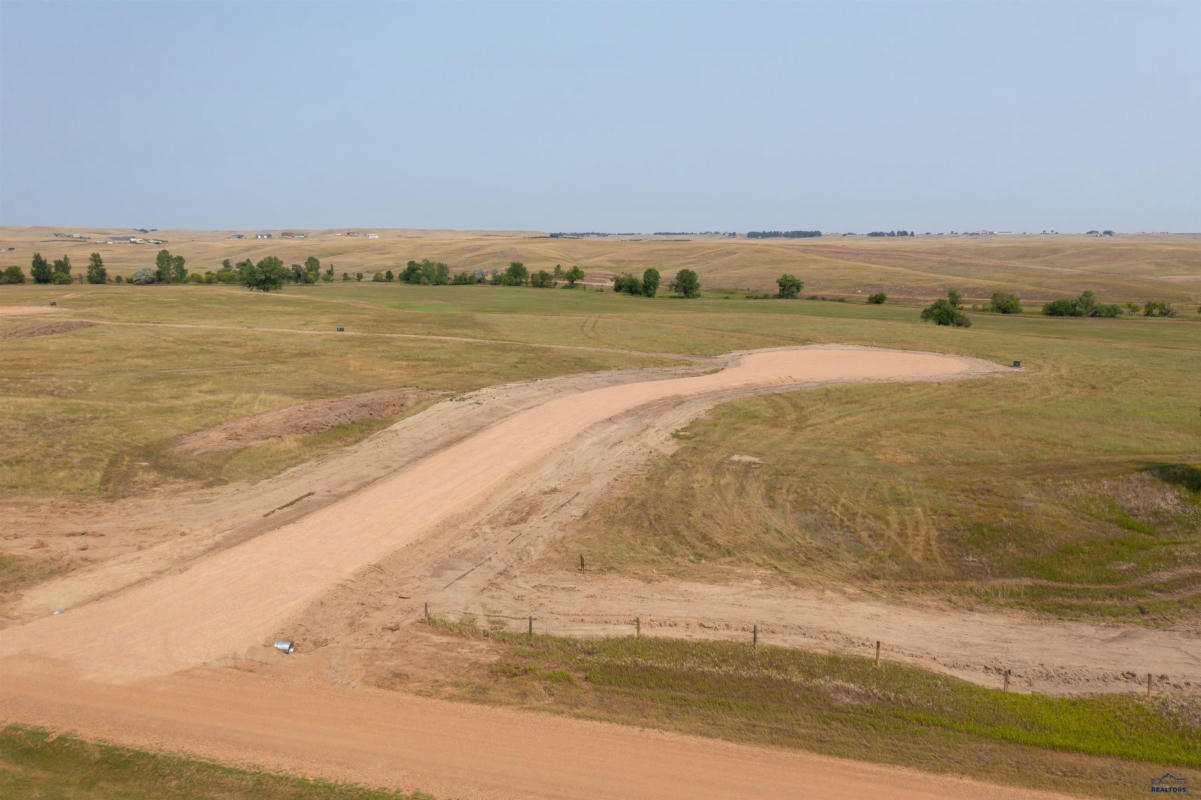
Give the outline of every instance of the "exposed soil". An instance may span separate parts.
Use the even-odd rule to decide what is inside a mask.
[[[35,320],[0,329],[0,341],[35,337],[62,333],[82,328],[90,327],[96,323],[74,320]]]
[[[999,787],[964,778],[920,773],[912,770],[614,724],[443,701],[372,689],[351,690],[226,670],[183,673],[129,686],[84,683],[75,676],[12,661],[0,664],[0,721],[19,720],[60,730],[66,729],[129,746],[156,748],[166,746],[223,763],[250,764],[317,777],[428,792],[439,798],[474,800],[533,798],[572,800],[704,798],[841,800],[848,797],[880,796],[896,800],[931,800],[948,796],[973,800],[1052,799],[1062,795]]]
[[[0,316],[19,316],[58,312],[64,310],[57,307],[48,306],[18,306],[12,305],[8,306],[0,305]]]
[[[328,684],[404,685],[407,664],[454,663],[454,656],[406,634],[426,601],[437,614],[537,616],[538,629],[556,633],[617,633],[639,614],[655,634],[740,636],[754,622],[770,641],[859,653],[875,637],[886,641],[886,654],[993,685],[997,668],[1013,668],[1027,686],[1048,691],[1129,690],[1116,676],[1149,658],[1172,666],[1168,681],[1185,691],[1201,682],[1201,639],[1193,632],[1054,622],[902,606],[847,592],[803,592],[785,587],[722,587],[600,579],[583,572],[534,568],[545,548],[620,478],[673,448],[672,433],[724,399],[751,393],[865,380],[941,380],[1007,372],[988,362],[930,354],[828,346],[761,351],[671,370],[615,372],[496,387],[440,403],[349,449],[260,483],[85,506],[9,508],[0,513],[0,540],[16,551],[58,550],[88,540],[97,547],[74,555],[97,562],[31,587],[7,613],[11,624],[0,636],[0,717],[70,728],[131,744],[165,744],[223,760],[245,760],[318,774],[472,797],[777,796],[790,794],[802,773],[809,796],[846,796],[884,788],[893,797],[946,796],[948,781],[896,770],[665,734],[453,705],[366,690],[342,692]],[[953,793],[967,796],[1033,796],[964,782]],[[278,637],[298,641],[302,656],[282,662],[270,643]],[[763,763],[761,790],[737,765]],[[200,665],[233,665],[240,669],[178,673]]]
[[[187,453],[219,452],[244,448],[266,440],[290,435],[319,433],[336,427],[366,420],[395,416],[404,413],[420,403],[443,393],[408,388],[380,390],[304,403],[253,415],[185,436],[180,440],[175,449]]]

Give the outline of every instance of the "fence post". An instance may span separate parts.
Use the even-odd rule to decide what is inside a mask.
[[[881,643],[878,639],[875,644],[875,665],[879,665],[880,661]]]
[[[1152,674],[1148,672],[1147,677],[1147,688],[1146,695],[1149,700],[1152,695]]]
[[[1003,691],[1008,691],[1010,683],[1010,678],[1011,672],[1009,669],[1005,669],[1003,675],[1004,680]]]
[[[635,620],[636,637],[640,637],[640,617],[636,617]]]
[[[753,647],[757,645],[758,634],[757,623],[753,627],[753,639],[752,643]]]
[[[429,607],[428,601],[424,603],[424,616],[426,624],[429,624],[430,620],[430,616]]]
[[[585,571],[585,563],[583,554],[581,553],[579,556],[579,567],[580,571]]]
[[[532,637],[533,631],[533,618],[531,615],[528,619],[528,635]]]

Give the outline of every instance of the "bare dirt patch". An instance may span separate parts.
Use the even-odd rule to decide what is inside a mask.
[[[0,306],[0,316],[19,316],[59,312],[63,310],[57,307],[49,306]]]
[[[271,439],[285,436],[320,433],[336,427],[366,420],[396,416],[406,412],[425,400],[440,396],[444,393],[408,388],[381,390],[303,403],[249,416],[183,437],[175,448],[179,452],[195,454],[240,449]]]
[[[92,326],[96,323],[77,320],[36,320],[32,321],[19,323],[15,325],[0,329],[0,341],[30,338],[63,333]]]

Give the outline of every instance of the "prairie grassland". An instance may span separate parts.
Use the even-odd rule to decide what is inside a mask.
[[[1022,359],[1023,369],[1004,378],[911,385],[866,383],[730,401],[680,433],[681,449],[631,481],[549,557],[560,560],[582,551],[592,567],[645,576],[740,579],[749,571],[792,584],[843,582],[947,593],[970,605],[1003,604],[1035,608],[1064,616],[1100,616],[1166,625],[1201,610],[1201,404],[1196,376],[1201,374],[1201,324],[1171,321],[1161,327],[1130,319],[1062,324],[1045,319],[978,314],[970,331],[938,330],[916,324],[912,310],[870,310],[862,305],[808,304],[847,316],[822,320],[822,329],[843,341],[965,353],[999,361]],[[751,455],[762,463],[730,458]]]
[[[168,797],[178,800],[211,800],[215,798],[255,798],[259,800],[432,800],[432,796],[374,789],[230,767],[188,757],[146,751],[83,740],[22,725],[0,727],[0,797],[36,800],[157,800]]]
[[[400,386],[456,392],[511,380],[598,369],[679,363],[670,353],[706,354],[793,344],[837,342],[965,354],[1025,367],[1003,378],[916,384],[866,384],[750,398],[728,404],[679,434],[683,447],[598,510],[550,558],[582,551],[597,569],[722,579],[754,573],[793,583],[845,581],[938,592],[968,603],[1020,605],[1067,616],[1106,616],[1163,625],[1193,614],[1201,604],[1201,504],[1188,479],[1201,461],[1201,421],[1195,376],[1201,373],[1201,324],[1189,319],[1072,319],[976,314],[968,331],[920,324],[916,305],[750,300],[719,292],[695,301],[623,297],[607,292],[336,283],[262,295],[211,287],[73,287],[61,304],[73,317],[118,323],[5,342],[0,376],[8,410],[0,435],[8,446],[0,465],[0,485],[8,495],[121,494],[178,478],[211,482],[261,477],[368,434],[386,419],[263,443],[241,451],[184,460],[170,446],[183,434],[298,402]],[[5,303],[43,302],[53,294],[46,287],[15,287],[3,293]],[[471,337],[487,342],[402,339],[389,334]],[[543,344],[611,348],[616,352],[545,348]],[[759,457],[763,464],[729,461],[738,454]],[[24,324],[9,317],[0,328]]]
[[[1201,301],[1201,234],[1128,234],[1111,237],[1067,235],[926,236],[895,238],[832,235],[802,240],[746,240],[715,236],[681,237],[640,236],[573,239],[553,238],[538,232],[471,232],[380,229],[378,238],[336,236],[334,230],[309,230],[305,239],[257,239],[229,240],[223,231],[172,230],[153,233],[174,253],[185,256],[192,271],[216,270],[222,261],[278,255],[288,264],[314,256],[335,267],[337,274],[396,270],[411,259],[429,258],[446,262],[455,270],[502,268],[515,259],[536,270],[578,264],[588,273],[587,281],[606,280],[613,274],[654,266],[671,273],[682,268],[696,269],[704,285],[770,290],[777,276],[788,271],[806,280],[807,292],[864,296],[881,290],[898,297],[928,297],[956,287],[970,299],[981,299],[998,290],[1015,291],[1032,300],[1075,295],[1092,288],[1106,303],[1162,299],[1194,307]],[[138,267],[152,265],[159,245],[103,245],[106,234],[131,234],[128,230],[105,229],[0,227],[0,267],[16,264],[26,269],[35,250],[52,259],[68,254],[80,272],[90,252],[100,252],[115,274],[129,275]],[[95,236],[91,241],[55,238],[54,232]]]
[[[1122,798],[1145,797],[1149,778],[1168,770],[1191,779],[1201,778],[1201,717],[1169,701],[1123,696],[1056,698],[987,689],[913,667],[884,662],[878,667],[867,659],[737,643],[630,637],[585,640],[494,632],[434,619],[432,624],[448,635],[497,640],[502,652],[486,673],[426,690],[433,693],[474,702],[517,705],[547,711],[830,754],[1063,792]]]

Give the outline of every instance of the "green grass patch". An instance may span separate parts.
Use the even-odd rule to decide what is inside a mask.
[[[430,795],[397,792],[230,767],[190,757],[134,749],[80,739],[70,735],[54,735],[43,729],[21,725],[11,725],[0,729],[0,797],[33,800],[155,800],[168,797],[174,800],[250,799],[259,800],[434,800]]]
[[[992,690],[913,667],[868,659],[738,643],[628,637],[587,640],[497,632],[436,620],[433,624],[453,635],[491,638],[504,644],[501,655],[486,677],[445,687],[443,692],[459,699],[529,706],[560,713],[677,730],[748,742],[796,748],[1028,786],[1104,796],[1131,797],[1145,795],[1148,779],[1167,769],[1201,780],[1201,726],[1167,702],[1120,695],[1066,698]]]

